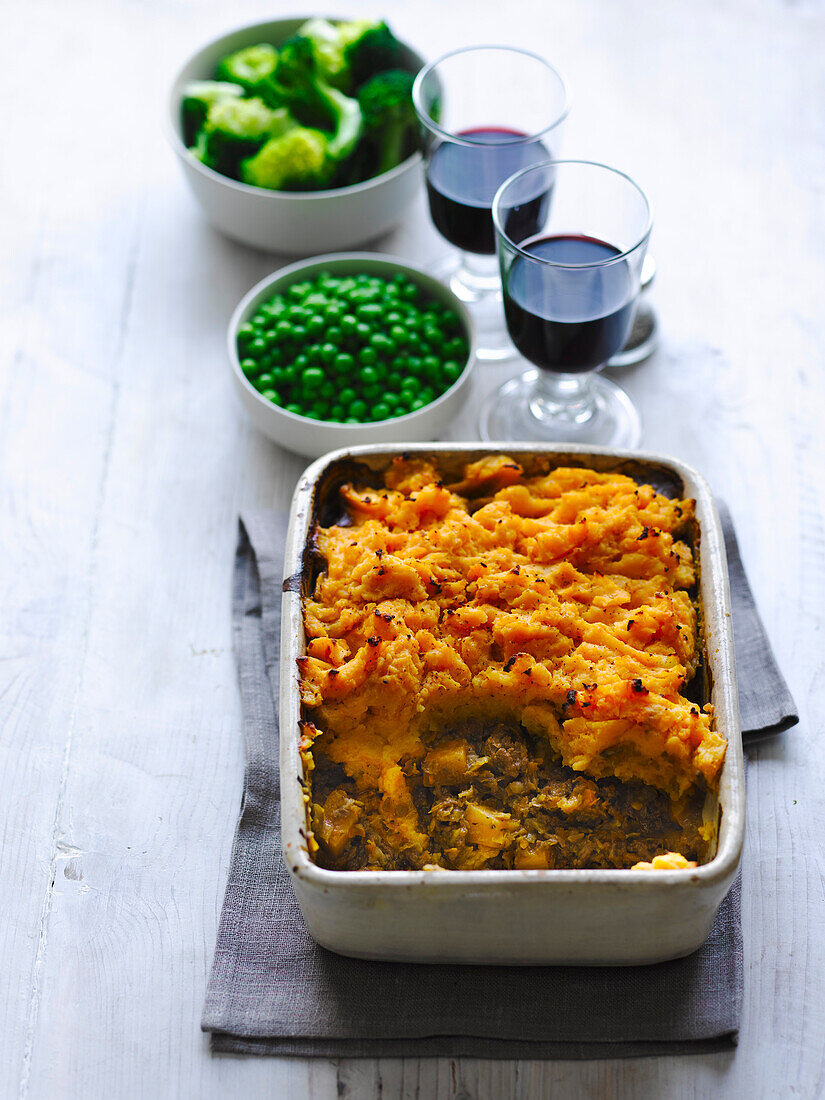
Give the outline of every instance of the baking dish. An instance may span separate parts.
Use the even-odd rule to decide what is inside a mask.
[[[333,452],[311,465],[299,481],[293,501],[286,547],[282,626],[280,717],[283,851],[302,913],[315,940],[333,951],[357,957],[422,962],[609,965],[653,963],[689,954],[703,943],[738,868],[744,835],[744,778],[726,560],[722,532],[708,484],[695,470],[669,457],[588,447],[467,443],[438,446],[423,444],[360,447]],[[697,551],[704,622],[707,693],[728,746],[718,788],[719,838],[712,861],[693,869],[668,871],[593,870],[333,871],[318,867],[309,857],[305,837],[305,813],[299,750],[300,697],[297,658],[305,652],[301,599],[311,571],[307,544],[313,521],[335,502],[338,487],[359,464],[380,472],[400,454],[429,454],[447,469],[501,452],[514,456],[531,474],[559,465],[586,465],[598,470],[620,470],[672,496],[694,497],[699,531]]]

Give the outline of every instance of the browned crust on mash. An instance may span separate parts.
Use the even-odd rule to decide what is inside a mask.
[[[309,807],[309,846],[319,864],[338,869],[617,867],[690,865],[704,857],[715,827],[701,824],[705,794],[715,787],[726,749],[709,705],[701,708],[681,693],[700,663],[693,554],[688,541],[694,501],[670,499],[622,474],[567,467],[529,478],[516,461],[502,454],[469,464],[456,484],[444,484],[434,460],[396,458],[379,489],[345,485],[341,491],[347,521],[313,531],[326,567],[303,606],[308,655],[299,659],[304,716],[301,745]]]

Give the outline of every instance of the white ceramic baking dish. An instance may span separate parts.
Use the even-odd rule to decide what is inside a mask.
[[[368,446],[333,452],[312,464],[299,481],[293,501],[286,550],[282,624],[280,722],[283,851],[304,918],[316,941],[341,954],[374,959],[463,963],[624,965],[659,962],[691,953],[703,943],[738,868],[744,836],[744,776],[726,558],[720,525],[708,484],[692,467],[662,456],[585,447],[470,443],[445,445]],[[524,463],[583,464],[600,470],[621,469],[676,495],[695,498],[699,531],[698,550],[709,694],[728,747],[719,785],[720,830],[713,860],[693,870],[667,871],[596,870],[334,871],[316,866],[309,857],[305,838],[306,810],[300,783],[299,722],[301,715],[297,658],[305,652],[300,583],[305,574],[307,540],[315,516],[355,461],[379,470],[400,453],[430,453],[443,462],[472,461],[486,454],[505,452]]]

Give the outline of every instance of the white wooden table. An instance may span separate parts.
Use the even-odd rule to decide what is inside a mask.
[[[447,1060],[331,1061],[213,1058],[198,1025],[243,781],[239,702],[230,643],[229,585],[237,512],[247,505],[284,506],[304,463],[254,434],[231,394],[224,344],[225,324],[239,297],[277,262],[224,240],[202,222],[163,140],[163,91],[175,65],[194,45],[234,23],[290,11],[283,0],[218,3],[23,0],[2,3],[3,76],[0,377],[0,586],[0,1097],[279,1097],[815,1097],[823,1094],[825,935],[823,916],[823,642],[825,551],[822,514],[825,365],[825,9],[813,1],[545,0],[385,0],[384,5],[328,0],[324,10],[387,13],[399,32],[431,56],[462,42],[499,40],[528,45],[553,59],[569,77],[575,103],[565,151],[623,166],[647,185],[656,209],[657,302],[667,338],[655,360],[622,376],[645,417],[645,443],[696,464],[732,505],[752,586],[803,716],[799,727],[755,752],[749,771],[749,833],[744,864],[745,1012],[736,1054],[584,1063]],[[381,248],[427,261],[442,250],[422,205]],[[474,396],[451,438],[474,438],[477,400],[507,368],[483,367]]]

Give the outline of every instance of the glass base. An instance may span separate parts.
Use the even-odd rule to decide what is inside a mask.
[[[496,258],[456,252],[443,257],[429,269],[432,275],[446,284],[467,307],[472,319],[476,337],[476,355],[479,360],[498,361],[515,357],[517,353],[507,333],[503,309],[500,277]]]
[[[638,413],[627,394],[616,384],[597,374],[563,375],[532,369],[500,386],[485,402],[480,417],[480,434],[483,441],[532,441],[589,444],[626,449],[637,448],[641,439],[641,424]]]
[[[641,362],[653,354],[658,344],[659,335],[658,328],[658,318],[652,306],[642,301],[639,306],[630,335],[624,347],[606,363],[607,368],[618,368],[630,366]]]

